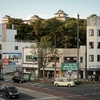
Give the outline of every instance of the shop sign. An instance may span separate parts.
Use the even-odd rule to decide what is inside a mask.
[[[77,63],[62,63],[61,65],[61,69],[64,70],[72,70],[70,71],[74,70],[77,70],[79,68],[79,64]]]

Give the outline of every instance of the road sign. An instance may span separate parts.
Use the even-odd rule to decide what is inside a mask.
[[[77,63],[62,63],[61,65],[61,69],[64,70],[77,70],[79,66],[79,64]]]

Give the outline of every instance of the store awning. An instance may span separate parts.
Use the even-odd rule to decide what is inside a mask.
[[[54,68],[45,68],[46,71],[54,71]],[[56,71],[59,71],[58,67],[57,69],[56,67]],[[43,68],[42,68],[39,70],[43,70]]]

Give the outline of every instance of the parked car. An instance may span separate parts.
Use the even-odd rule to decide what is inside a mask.
[[[19,93],[17,88],[14,86],[5,86],[4,91],[4,95],[8,97],[9,98],[16,98],[17,97],[18,98],[19,97]]]
[[[1,93],[4,89],[3,85],[2,84],[1,82],[0,85],[0,91]]]
[[[27,82],[26,81],[22,76],[13,76],[12,78],[12,82],[23,83]]]
[[[54,85],[57,86],[69,86],[67,87],[75,86],[75,85],[74,81],[71,81],[66,78],[56,78],[54,82]]]
[[[0,80],[4,80],[4,78],[1,74],[0,76]]]

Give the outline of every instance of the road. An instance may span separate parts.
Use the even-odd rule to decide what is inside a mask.
[[[80,85],[73,87],[56,87],[52,84],[53,85],[49,84],[44,84],[34,83],[28,82],[24,84],[14,83],[10,82],[12,81],[6,82],[5,81],[1,83],[6,84],[12,84],[18,87],[19,90],[21,94],[20,98],[17,100],[24,100],[22,99],[27,100],[100,100],[100,86],[99,84],[87,85]]]

